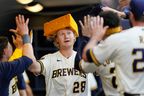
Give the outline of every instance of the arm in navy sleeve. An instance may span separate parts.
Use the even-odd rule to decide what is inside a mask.
[[[18,82],[17,83],[18,89],[22,90],[26,89],[26,84],[23,77],[23,74],[18,74],[20,75],[17,75]]]
[[[14,76],[15,76],[24,72],[24,70],[28,68],[32,63],[32,60],[29,58],[25,56],[22,56],[22,57],[11,62],[0,62],[1,63],[0,66],[0,70],[3,74],[5,77],[5,78],[10,79]]]

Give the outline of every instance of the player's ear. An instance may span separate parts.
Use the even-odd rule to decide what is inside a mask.
[[[59,42],[57,38],[55,38],[55,43],[58,44],[59,44]]]
[[[59,47],[59,43],[57,39],[55,37],[53,44],[54,42],[54,44],[58,49]]]

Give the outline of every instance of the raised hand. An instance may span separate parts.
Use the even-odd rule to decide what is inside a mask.
[[[94,47],[94,45],[95,47],[97,43],[102,40],[108,27],[109,26],[105,26],[104,28],[103,24],[104,26],[104,21],[102,17],[96,16],[98,17],[92,17],[88,16],[84,18],[84,24],[81,23],[82,29],[83,31],[87,31],[85,33],[89,32],[91,36],[89,41],[85,47],[83,51],[82,57],[84,60],[85,61],[89,60],[87,59],[87,55],[85,54],[87,54],[87,50],[88,50]]]
[[[27,20],[25,21],[24,15],[18,15],[17,17],[16,15],[16,19],[15,17],[17,28],[15,29],[10,29],[10,31],[14,32],[22,36],[26,34],[28,34],[29,30],[28,27],[29,19],[25,19]]]
[[[93,17],[91,23],[90,22],[90,27],[92,31],[92,37],[90,38],[95,39],[98,41],[102,40],[105,34],[108,27],[109,26],[105,26],[104,28],[104,21],[102,17],[96,16],[98,17]]]
[[[12,38],[13,42],[16,48],[17,48],[21,49],[23,45],[22,37],[20,35],[16,34],[16,39],[13,35]]]
[[[91,37],[91,30],[89,28],[90,24],[89,26],[90,20],[91,17],[88,15],[86,16],[84,16],[84,23],[82,23],[81,19],[79,22],[81,26],[82,31],[82,35],[87,37]]]
[[[94,39],[97,39],[97,41],[101,41],[99,40],[103,39],[104,33],[105,35],[106,30],[108,27],[109,26],[103,27],[104,22],[103,18],[99,17],[100,16],[95,17],[91,17],[88,15],[84,17],[84,25],[80,20],[80,24],[82,29],[82,33]]]

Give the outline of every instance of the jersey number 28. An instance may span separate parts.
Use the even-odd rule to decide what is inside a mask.
[[[84,92],[86,83],[86,81],[83,81],[79,82],[74,82],[73,94],[74,93]]]

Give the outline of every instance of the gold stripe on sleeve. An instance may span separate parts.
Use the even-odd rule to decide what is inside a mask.
[[[44,66],[43,63],[39,60],[36,62],[40,62],[39,63],[41,67],[41,69],[40,73],[41,75],[44,70]]]
[[[94,55],[93,52],[93,50],[91,48],[89,52],[90,52],[90,55],[92,59],[95,64],[95,65],[100,66],[101,65]]]

